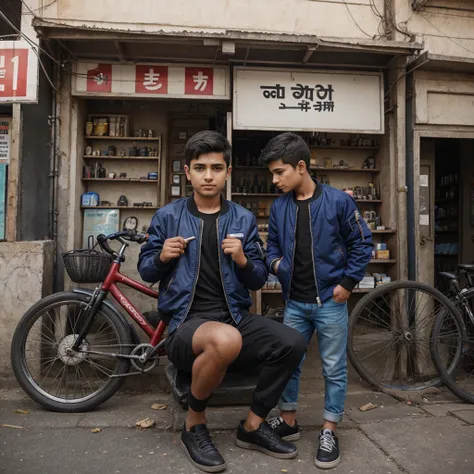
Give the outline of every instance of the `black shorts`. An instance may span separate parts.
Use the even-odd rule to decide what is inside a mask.
[[[207,322],[217,322],[226,323],[235,326],[234,320],[228,311],[218,311],[214,312],[190,313],[186,319],[172,334],[167,340],[166,346],[166,350],[168,358],[178,369],[184,372],[191,372],[194,361],[196,357],[193,352],[192,347],[192,341],[195,331],[203,324]]]

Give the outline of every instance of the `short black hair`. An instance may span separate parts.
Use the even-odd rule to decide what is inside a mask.
[[[289,164],[295,169],[299,161],[305,161],[308,173],[310,169],[310,158],[311,154],[308,146],[302,137],[294,133],[286,132],[278,135],[270,140],[261,154],[261,160],[267,165],[280,159],[284,162],[282,163]]]
[[[193,159],[198,159],[202,154],[213,153],[222,153],[227,166],[230,166],[231,150],[231,146],[227,139],[221,134],[215,131],[200,131],[191,137],[186,144],[184,151],[186,164],[189,166]]]

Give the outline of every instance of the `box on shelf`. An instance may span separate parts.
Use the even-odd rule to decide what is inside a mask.
[[[383,260],[389,260],[390,258],[390,251],[388,250],[377,250],[376,253],[376,259]]]
[[[363,289],[371,289],[375,287],[375,278],[372,276],[366,276],[359,282],[358,287],[358,288]]]

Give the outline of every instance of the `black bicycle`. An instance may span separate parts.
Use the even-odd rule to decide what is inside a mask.
[[[436,366],[432,358],[434,337],[438,337],[435,327],[444,335],[444,326],[456,323],[460,330],[460,335],[464,333],[455,304],[445,295],[436,289],[424,284],[412,281],[399,281],[382,285],[364,296],[353,309],[349,319],[348,358],[360,377],[370,384],[382,390],[403,391],[421,390],[440,385],[443,377],[448,378],[458,365],[462,354],[460,337],[454,341],[449,349],[449,356],[438,357]]]
[[[442,382],[448,387],[450,391],[464,401],[470,403],[474,403],[474,264],[457,265],[457,273],[440,272],[439,276],[448,282],[448,296],[457,309],[454,314],[448,313],[440,315],[435,322],[433,329],[431,350],[434,363],[440,375]],[[462,289],[459,277],[464,277],[467,283]],[[454,370],[446,370],[451,365],[451,361],[455,362]]]

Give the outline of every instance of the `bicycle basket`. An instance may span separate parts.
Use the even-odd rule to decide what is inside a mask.
[[[73,250],[63,254],[63,260],[68,274],[72,281],[76,283],[98,283],[103,281],[106,277],[113,259],[111,255],[93,250],[85,249],[78,250]]]

